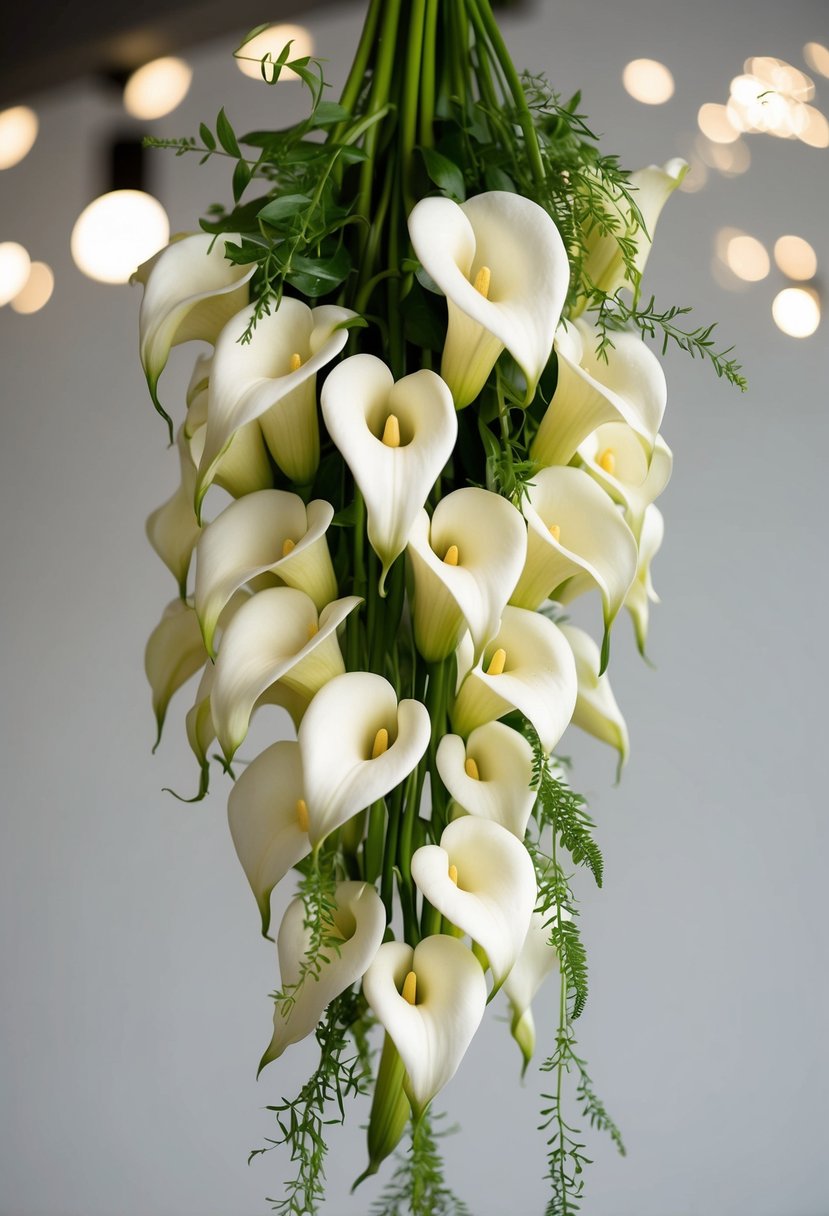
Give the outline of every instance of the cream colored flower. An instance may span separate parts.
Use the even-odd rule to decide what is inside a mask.
[[[522,951],[504,983],[504,990],[512,1010],[511,1034],[521,1049],[526,1067],[534,1052],[536,1037],[531,1005],[535,996],[548,976],[558,969],[558,955],[550,940],[555,910],[550,910],[543,914],[534,911]],[[571,919],[570,914],[562,910],[563,919]]]
[[[673,461],[672,453],[661,436],[657,436],[650,462],[637,437],[630,428],[620,423],[610,423],[601,427],[586,438],[579,447],[578,455],[584,467],[612,498],[625,508],[625,518],[639,543],[646,510],[664,490],[670,478]]]
[[[437,747],[436,764],[442,781],[463,812],[498,823],[523,841],[536,796],[531,786],[533,765],[532,749],[523,735],[502,723],[493,720],[473,730],[466,742],[458,735],[445,735]]]
[[[203,666],[205,656],[204,645],[195,612],[192,606],[181,599],[176,599],[167,605],[160,621],[149,637],[145,651],[145,672],[151,689],[153,710],[157,726],[156,747],[160,740],[169,702],[176,691]]]
[[[259,423],[254,421],[239,428],[216,465],[212,482],[226,490],[235,499],[273,486],[273,471]],[[197,361],[187,394],[188,410],[184,426],[193,465],[193,504],[196,499],[197,471],[201,462],[206,438],[209,389],[209,374],[213,358],[202,358]]]
[[[578,682],[578,695],[572,720],[573,724],[616,749],[619,755],[619,772],[627,761],[629,754],[629,738],[626,724],[614,696],[607,674],[599,674],[599,650],[592,638],[582,630],[569,624],[563,624],[561,630],[574,653]]]
[[[655,505],[651,504],[646,508],[643,519],[639,544],[637,575],[626,596],[625,605],[632,618],[639,652],[644,656],[647,640],[650,603],[659,603],[659,598],[654,588],[651,573],[651,564],[661,546],[664,536],[664,521],[660,511]]]
[[[185,599],[187,592],[187,578],[193,551],[201,531],[193,506],[195,481],[195,468],[184,431],[181,427],[177,436],[180,471],[180,484],[172,496],[148,517],[146,525],[147,536],[152,547],[173,575],[178,585],[181,598]]]

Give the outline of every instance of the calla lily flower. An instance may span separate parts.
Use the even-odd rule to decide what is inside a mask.
[[[661,167],[653,165],[630,174],[629,189],[644,222],[644,228],[635,222],[626,199],[621,195],[610,203],[609,215],[618,223],[612,232],[602,233],[597,224],[585,235],[589,251],[581,269],[587,286],[591,285],[610,295],[615,295],[622,286],[636,291],[651,249],[656,224],[662,209],[670,196],[681,183],[689,168],[688,163],[679,158],[674,158]],[[633,281],[629,278],[618,240],[620,236],[633,241],[637,246],[634,261],[637,277]]]
[[[626,331],[613,332],[613,347],[607,347],[601,358],[597,353],[601,335],[595,326],[582,318],[563,325],[556,334],[555,347],[558,358],[558,378],[554,394],[531,447],[531,458],[544,466],[567,464],[587,435],[606,423],[626,423],[638,437],[647,460],[653,448],[667,401],[667,387],[664,373],[657,358],[638,334]]]
[[[229,761],[247,734],[251,714],[259,698],[279,680],[305,697],[312,697],[322,685],[345,670],[337,638],[337,628],[362,601],[354,595],[334,601],[319,614],[312,600],[305,593],[289,587],[277,587],[259,591],[244,603],[226,629],[219,648],[211,697],[211,710],[217,738]]]
[[[153,710],[157,726],[156,748],[160,740],[169,702],[176,691],[201,668],[205,658],[204,644],[196,615],[192,606],[181,599],[176,599],[167,605],[160,621],[149,637],[145,651],[145,671],[151,689]]]
[[[181,598],[185,599],[187,592],[187,578],[193,550],[199,538],[201,529],[193,508],[193,500],[196,472],[184,430],[180,428],[177,438],[180,467],[180,483],[174,494],[148,517],[146,525],[147,534],[150,544],[177,581]]]
[[[381,593],[389,567],[405,548],[429,492],[452,453],[457,435],[457,419],[449,390],[439,375],[423,369],[396,382],[384,362],[369,354],[359,354],[342,361],[327,377],[321,396],[322,413],[329,433],[348,465],[366,504],[368,538],[382,564]]]
[[[539,989],[551,973],[558,970],[558,955],[550,940],[552,912],[543,913],[533,912],[529,928],[522,951],[504,983],[504,990],[512,1009],[511,1033],[522,1051],[525,1070],[534,1052],[536,1036],[531,1004]],[[570,920],[570,914],[562,909],[562,917]]]
[[[578,695],[572,719],[573,724],[616,749],[619,755],[619,773],[629,757],[629,737],[626,723],[616,702],[607,674],[599,674],[600,655],[598,646],[588,634],[575,626],[564,624],[561,629],[574,654],[578,681]]]
[[[240,775],[232,788],[228,802],[228,816],[231,835],[239,858],[259,907],[263,935],[267,935],[270,922],[270,893],[292,867],[311,852],[299,744],[294,741],[279,741],[262,752]]]
[[[460,205],[442,196],[421,200],[409,215],[409,230],[413,248],[425,271],[448,299],[448,328],[440,372],[450,387],[457,408],[465,407],[478,396],[502,350],[507,349],[523,372],[527,383],[526,401],[531,401],[551,351],[551,338],[559,321],[569,285],[569,261],[559,233],[548,212],[532,201],[515,193],[496,191],[476,195]]]
[[[524,944],[537,895],[534,865],[525,847],[509,830],[490,820],[466,816],[452,821],[443,831],[439,845],[425,845],[416,850],[411,859],[412,876],[420,892],[447,920],[467,934],[485,951],[492,971],[495,991],[499,988],[515,963]]]
[[[584,467],[612,498],[625,508],[625,517],[638,543],[640,539],[645,513],[648,507],[664,490],[671,476],[673,460],[671,451],[661,436],[657,436],[652,456],[649,462],[634,433],[625,424],[611,423],[601,427],[586,438],[579,447],[578,455]]]
[[[470,487],[451,492],[437,504],[431,522],[425,510],[417,518],[409,540],[408,552],[414,576],[414,636],[419,652],[429,661],[441,660],[453,652],[466,628],[470,632],[476,657],[497,631],[502,612],[521,572],[527,547],[527,527],[520,513],[506,498],[483,489]]]
[[[258,419],[274,459],[287,477],[299,485],[310,485],[319,463],[319,437],[316,400],[316,374],[339,354],[348,339],[347,331],[339,326],[356,315],[350,310],[327,305],[312,309],[299,299],[284,297],[276,310],[258,319],[249,344],[240,343],[252,320],[252,309],[245,309],[229,321],[218,338],[210,377],[206,436],[199,468],[196,505],[197,509],[216,474],[218,462],[239,429]]]
[[[366,672],[349,672],[333,678],[316,693],[300,724],[298,736],[302,759],[311,844],[315,847],[360,811],[386,795],[412,772],[426,751],[432,729],[428,712],[421,702],[411,699],[398,700],[393,686],[381,676]]]
[[[273,485],[273,471],[259,423],[254,421],[241,427],[235,434],[217,464],[212,480],[236,499]],[[204,359],[197,363],[188,393],[188,411],[184,426],[189,443],[189,449],[194,468],[193,477],[193,503],[196,496],[197,471],[202,459],[207,429],[207,410],[209,394],[209,369],[212,365],[212,359]]]
[[[337,597],[337,584],[325,536],[334,514],[333,507],[323,500],[315,500],[306,506],[298,495],[274,489],[252,493],[232,503],[204,529],[197,548],[195,604],[208,652],[214,655],[213,634],[221,611],[233,592],[249,581],[266,573],[276,575],[284,583],[306,593],[319,611]]]
[[[387,942],[381,946],[363,978],[363,992],[371,1009],[395,1045],[406,1069],[404,1087],[416,1119],[420,1118],[436,1094],[452,1079],[481,1022],[486,1006],[486,985],[482,969],[472,952],[456,938],[442,934],[425,937],[414,948],[403,942]]]
[[[535,476],[524,506],[529,536],[526,564],[511,599],[512,604],[536,610],[548,597],[566,603],[595,586],[601,592],[605,635],[602,652],[602,670],[607,664],[610,630],[635,576],[638,557],[636,541],[619,510],[608,496],[584,470],[564,466],[541,469]]]
[[[664,521],[661,513],[655,505],[651,504],[646,509],[643,519],[639,544],[639,557],[636,577],[626,596],[625,605],[632,618],[639,652],[644,656],[646,647],[649,619],[649,603],[660,603],[654,588],[651,575],[651,564],[661,546],[664,536]]]
[[[565,730],[575,707],[577,684],[573,655],[560,629],[547,618],[529,610],[507,606],[504,611],[499,632],[485,650],[481,661],[470,669],[471,646],[463,642],[458,652],[458,669],[462,679],[450,714],[455,733],[467,737],[475,728],[517,709],[527,717],[534,727],[545,750],[550,752]]]
[[[328,932],[337,943],[326,948],[320,960],[318,974],[313,969],[300,981],[303,966],[310,944],[310,931],[305,925],[305,909],[301,898],[295,899],[287,908],[276,939],[282,991],[287,992],[299,984],[289,1001],[277,999],[275,1003],[273,1036],[260,1064],[259,1071],[283,1054],[287,1047],[303,1039],[315,1029],[329,1003],[362,977],[376,956],[387,926],[385,908],[375,889],[368,883],[348,881],[337,884],[335,895],[335,904]]]
[[[189,340],[201,340],[214,343],[224,324],[248,302],[248,281],[255,272],[255,265],[235,265],[225,258],[225,243],[239,238],[229,234],[218,240],[209,234],[197,233],[175,241],[139,269],[132,279],[145,285],[139,320],[140,354],[150,393],[156,408],[169,423],[172,440],[172,423],[158,400],[157,384],[173,346]]]
[[[533,773],[533,758],[531,746],[522,734],[495,720],[473,730],[466,742],[458,735],[445,735],[437,747],[436,762],[441,779],[458,806],[466,813],[498,823],[522,841],[536,797],[531,785]]]

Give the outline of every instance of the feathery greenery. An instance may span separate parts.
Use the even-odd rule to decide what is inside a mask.
[[[398,1151],[396,1168],[386,1188],[372,1206],[369,1216],[471,1216],[470,1210],[464,1202],[455,1196],[445,1183],[441,1156],[437,1142],[457,1129],[436,1132],[431,1124],[444,1116],[433,1117],[428,1111],[416,1122],[410,1122],[410,1146],[405,1153]]]

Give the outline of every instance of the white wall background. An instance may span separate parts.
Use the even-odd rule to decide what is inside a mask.
[[[70,265],[67,240],[75,217],[94,192],[97,145],[119,121],[117,101],[89,82],[37,99],[43,131],[29,159],[0,177],[0,239],[17,239],[56,268],[55,298],[38,316],[0,316],[3,398],[0,461],[3,836],[0,857],[0,1213],[4,1216],[213,1216],[264,1213],[287,1173],[278,1153],[247,1169],[246,1156],[273,1128],[263,1107],[299,1086],[312,1058],[303,1047],[255,1083],[255,1065],[268,1038],[275,965],[227,834],[222,788],[200,807],[182,806],[160,792],[164,784],[187,790],[196,780],[175,722],[188,700],[178,698],[160,754],[151,759],[152,721],[141,667],[144,639],[175,588],[143,540],[144,516],[173,489],[176,463],[145,394],[136,356],[137,292],[93,285]],[[599,1089],[627,1133],[629,1159],[597,1143],[585,1211],[593,1216],[825,1216],[829,1213],[826,906],[825,683],[827,380],[826,326],[807,342],[785,338],[771,323],[772,282],[735,296],[716,286],[709,269],[715,229],[733,223],[768,241],[789,230],[808,237],[827,268],[827,152],[753,136],[751,172],[670,202],[649,268],[648,284],[664,302],[690,302],[737,344],[753,387],[744,398],[681,355],[666,360],[671,390],[665,433],[676,454],[676,475],[662,502],[669,534],[655,574],[664,603],[652,625],[653,672],[637,659],[626,620],[617,630],[613,681],[633,734],[633,756],[620,789],[611,789],[613,759],[590,740],[566,740],[600,825],[609,876],[602,894],[581,883],[592,966],[591,999],[579,1031]],[[577,88],[606,145],[632,166],[672,156],[704,100],[723,101],[746,55],[771,54],[798,63],[803,42],[829,36],[822,0],[667,3],[656,0],[546,4],[503,23],[518,63],[547,72],[565,94]],[[490,1014],[460,1073],[439,1101],[464,1128],[447,1146],[450,1176],[477,1216],[541,1213],[546,1199],[534,1075],[522,1091],[508,1029]],[[224,102],[238,128],[290,121],[303,106],[298,90],[243,81],[229,58],[231,41],[194,52],[195,84],[188,101],[158,129],[186,134]],[[178,230],[229,189],[218,167],[160,158],[159,192]],[[363,1162],[362,1112],[331,1139],[329,1216],[364,1213],[377,1190],[343,1198]],[[640,107],[621,90],[621,67],[639,54],[663,59],[675,70],[677,94],[665,108]],[[357,34],[357,9],[345,4],[309,16],[318,47],[339,82]],[[184,382],[189,356],[180,354],[167,391]],[[537,1016],[552,1043],[552,998]],[[829,105],[829,81],[820,80],[818,104]]]

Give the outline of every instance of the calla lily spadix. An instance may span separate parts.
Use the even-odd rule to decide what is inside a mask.
[[[574,654],[578,681],[578,695],[572,720],[573,724],[616,749],[619,755],[618,774],[627,761],[629,754],[629,737],[626,724],[614,696],[607,673],[599,674],[600,653],[597,645],[589,635],[575,626],[564,624],[561,629]]]
[[[646,648],[649,618],[649,603],[659,603],[659,597],[654,588],[651,573],[651,564],[661,546],[664,536],[664,522],[661,511],[652,503],[645,510],[641,529],[637,575],[626,596],[625,606],[632,617],[638,649],[644,657]]]
[[[536,898],[536,883],[533,863],[524,845],[507,829],[495,822],[470,815],[454,820],[443,831],[439,845],[425,845],[416,850],[411,859],[412,876],[420,892],[447,920],[465,933],[485,951],[493,974],[494,990],[499,988],[514,964],[524,944]]]
[[[486,649],[479,664],[470,668],[471,645],[462,642],[458,652],[458,669],[462,679],[450,714],[454,732],[466,737],[478,726],[501,717],[515,709],[524,714],[536,729],[543,748],[549,753],[559,740],[571,718],[576,699],[577,683],[573,654],[559,628],[543,615],[508,605],[504,611],[499,632]]]
[[[273,486],[273,471],[259,423],[254,421],[241,427],[235,434],[216,465],[212,481],[236,498]],[[197,471],[202,459],[206,437],[209,380],[201,382],[190,398],[184,427],[194,468],[193,479],[193,504],[196,497]],[[198,365],[194,377],[200,369]]]
[[[224,324],[248,302],[248,282],[255,272],[255,265],[235,265],[225,258],[225,243],[239,238],[230,233],[218,238],[202,232],[175,241],[138,269],[132,279],[144,285],[139,322],[140,356],[151,396],[157,409],[168,422],[172,441],[172,423],[158,400],[157,384],[173,346],[189,340],[201,340],[214,343]]]
[[[424,510],[417,518],[409,540],[408,553],[414,576],[414,635],[419,652],[430,662],[445,658],[455,649],[464,630],[469,629],[476,657],[497,631],[500,618],[524,564],[528,530],[520,512],[506,498],[481,488],[465,487],[446,496],[436,505],[431,521]]]
[[[549,214],[541,206],[513,192],[493,191],[474,196],[461,205],[441,196],[421,200],[409,215],[409,230],[414,250],[425,271],[448,299],[448,327],[440,374],[449,385],[457,408],[465,407],[478,396],[502,350],[507,349],[527,379],[526,401],[530,402],[548,358],[569,285],[569,262],[560,234]]]
[[[612,423],[601,427],[585,439],[579,448],[578,455],[584,467],[612,498],[625,508],[625,517],[638,543],[647,508],[664,490],[671,476],[673,460],[671,451],[661,436],[657,436],[650,463],[631,429],[623,424]]]
[[[321,406],[328,432],[349,466],[366,505],[368,539],[382,564],[381,594],[389,567],[405,548],[418,516],[433,485],[451,455],[457,435],[457,420],[449,388],[436,373],[422,369],[395,382],[391,372],[381,360],[369,354],[359,354],[342,361],[329,375],[322,389]]]
[[[533,758],[531,746],[522,734],[495,720],[473,730],[466,742],[458,735],[445,735],[437,747],[436,761],[441,780],[460,808],[471,815],[490,820],[501,825],[522,841],[536,797],[531,785],[533,773]]]
[[[350,596],[332,602],[318,614],[314,603],[305,593],[289,587],[277,587],[259,591],[244,603],[226,629],[219,648],[211,697],[211,710],[217,738],[229,761],[247,734],[251,714],[259,698],[278,681],[309,698],[328,681],[345,670],[337,638],[337,628],[362,601],[360,597]]]
[[[203,530],[197,549],[195,595],[195,608],[201,624],[208,653],[214,655],[213,636],[216,623],[225,603],[237,588],[266,572],[278,576],[282,582],[306,593],[320,611],[337,596],[337,584],[325,536],[334,514],[333,507],[323,500],[315,500],[306,506],[298,495],[273,489],[252,493],[232,503]]]
[[[566,603],[595,586],[601,592],[605,636],[602,651],[602,670],[608,663],[610,630],[636,573],[638,558],[636,540],[613,501],[584,470],[565,466],[555,466],[539,470],[535,475],[523,507],[528,526],[528,547],[526,564],[511,599],[512,604],[536,610],[548,597]]]
[[[386,795],[412,772],[427,749],[431,730],[429,715],[424,704],[411,698],[399,701],[392,685],[381,676],[366,672],[348,672],[327,682],[313,698],[297,731],[302,757],[310,840],[314,847],[360,811]]]
[[[295,864],[311,853],[299,744],[294,741],[279,741],[262,752],[239,776],[232,788],[228,802],[228,821],[236,851],[257,902],[261,917],[263,935],[267,935],[270,922],[270,897],[274,888]]]
[[[635,171],[629,177],[628,188],[644,222],[644,228],[633,221],[628,202],[622,195],[610,203],[612,216],[619,221],[613,232],[602,233],[597,224],[587,236],[589,250],[582,267],[584,277],[593,286],[612,296],[621,288],[638,289],[638,282],[631,283],[618,241],[619,235],[632,240],[636,247],[634,261],[636,273],[641,277],[651,249],[655,227],[660,214],[669,197],[681,183],[689,168],[688,163],[680,158],[674,158],[661,167],[654,165]]]
[[[259,1066],[259,1071],[283,1054],[287,1047],[302,1040],[315,1029],[329,1003],[363,976],[378,952],[386,927],[385,907],[373,886],[363,882],[348,881],[337,884],[334,897],[335,905],[327,934],[337,942],[324,948],[318,971],[310,970],[301,981],[302,967],[310,945],[310,933],[305,923],[306,912],[301,898],[295,899],[287,908],[277,936],[277,948],[283,993],[299,984],[289,1001],[277,999],[275,1003],[273,1036]]]
[[[470,950],[453,936],[440,934],[425,937],[414,948],[403,942],[392,941],[382,944],[363,978],[363,992],[372,1011],[395,1045],[406,1069],[404,1087],[416,1119],[420,1118],[433,1098],[454,1076],[482,1020],[487,1000],[486,984],[481,966]]]
[[[537,992],[551,973],[558,970],[558,955],[550,940],[552,927],[556,917],[555,909],[543,913],[533,912],[529,928],[522,951],[504,983],[503,988],[512,1008],[511,1033],[523,1053],[525,1070],[534,1052],[536,1036],[531,1004]],[[571,919],[570,914],[562,908],[561,915],[563,919]]]
[[[239,429],[258,419],[276,463],[293,482],[304,487],[312,482],[319,460],[319,438],[316,398],[316,374],[338,355],[349,338],[346,330],[338,327],[356,315],[350,310],[327,305],[312,309],[299,299],[284,297],[272,314],[258,318],[250,341],[244,345],[240,340],[252,321],[252,309],[244,309],[228,322],[217,340],[209,384],[206,437],[198,475],[196,505],[198,509],[208,487],[214,479],[219,460]]]
[[[597,353],[601,335],[596,327],[583,318],[563,324],[556,335],[555,348],[558,358],[558,378],[555,391],[531,447],[531,458],[544,466],[568,464],[585,437],[605,423],[626,423],[638,437],[647,459],[652,451],[667,402],[667,387],[664,374],[657,358],[637,333],[622,331],[612,333],[612,346],[606,347],[603,356]]]
[[[201,529],[193,508],[193,500],[196,472],[184,430],[180,428],[177,437],[180,471],[180,484],[172,496],[149,516],[146,523],[146,531],[150,544],[177,581],[181,598],[187,595],[187,578],[193,550],[199,537]]]

